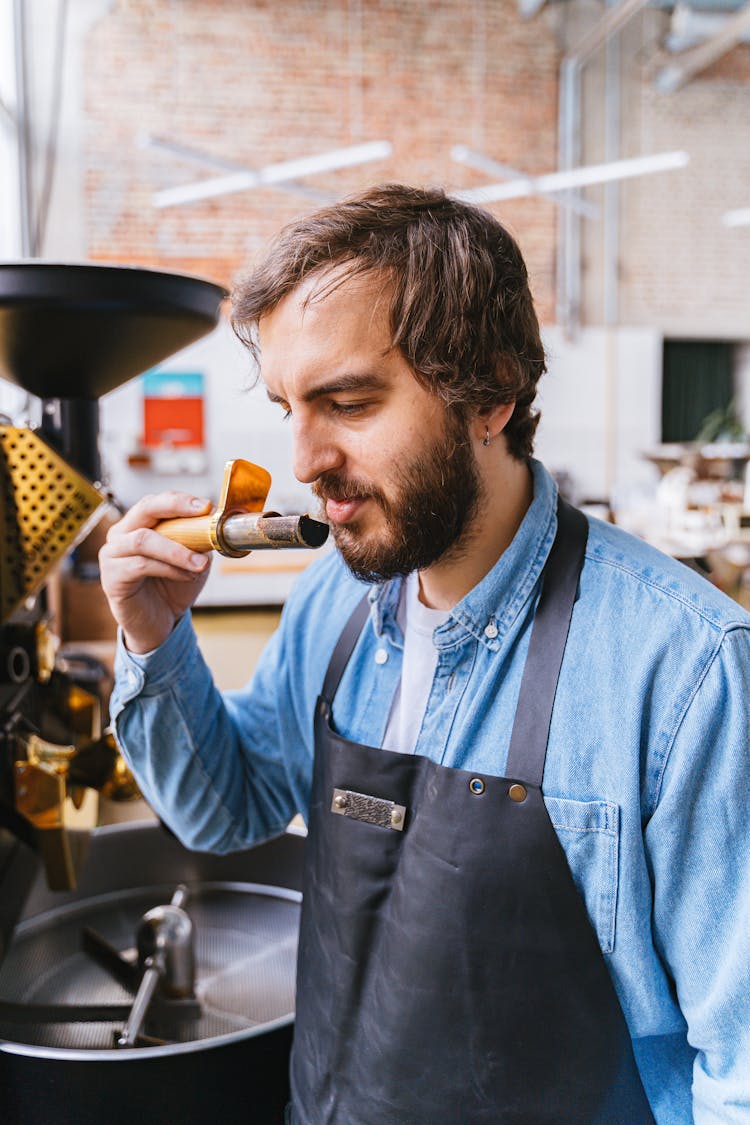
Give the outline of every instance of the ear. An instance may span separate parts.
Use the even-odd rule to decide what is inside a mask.
[[[488,434],[491,441],[503,431],[511,417],[515,407],[515,401],[508,404],[502,404],[477,412],[472,427],[472,431],[477,440],[484,442]]]

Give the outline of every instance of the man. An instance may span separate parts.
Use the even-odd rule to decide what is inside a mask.
[[[531,456],[536,417],[532,405],[545,363],[523,261],[515,242],[493,217],[434,192],[390,185],[308,217],[283,232],[264,263],[240,285],[234,299],[234,327],[260,358],[265,385],[294,428],[295,472],[322,500],[338,550],[307,568],[285,608],[281,624],[246,690],[219,694],[199,654],[188,611],[205,578],[206,560],[153,531],[159,519],[206,511],[207,503],[178,492],[146,497],[113,528],[101,555],[102,582],[122,630],[112,714],[117,735],[154,807],[190,847],[229,850],[280,832],[298,810],[309,824],[292,1067],[293,1122],[454,1124],[467,1122],[706,1123],[750,1120],[750,849],[748,723],[750,700],[750,618],[691,571],[619,531],[558,503],[553,479]]]

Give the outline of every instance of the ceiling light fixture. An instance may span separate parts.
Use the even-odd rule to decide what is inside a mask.
[[[358,165],[390,156],[393,147],[386,141],[373,141],[265,166],[257,171],[240,171],[156,192],[153,197],[154,206],[162,208],[190,203],[220,195],[269,186],[280,185],[296,178]]]
[[[453,161],[483,172],[490,176],[503,178],[507,181],[528,181],[534,178],[513,167],[497,161],[481,153],[476,152],[463,145],[454,145],[450,152]],[[580,195],[568,193],[562,198],[553,192],[536,190],[530,193],[550,197],[550,201],[560,206],[567,207],[587,218],[593,219],[599,217],[600,212],[597,206],[584,200]]]
[[[604,183],[682,168],[689,164],[690,156],[682,150],[609,162],[598,165],[591,165],[534,177],[526,177],[505,183],[489,184],[484,186],[452,193],[454,197],[466,202],[482,204]]]
[[[730,228],[747,225],[750,225],[750,208],[731,210],[724,213],[721,220],[723,225]]]

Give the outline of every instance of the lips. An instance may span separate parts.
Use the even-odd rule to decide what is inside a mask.
[[[327,518],[334,524],[344,524],[353,520],[358,512],[366,501],[363,499],[338,499],[328,498],[325,506]]]

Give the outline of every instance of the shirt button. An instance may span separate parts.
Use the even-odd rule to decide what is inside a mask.
[[[499,630],[492,619],[484,629],[484,633],[487,638],[492,639],[497,638]]]
[[[388,659],[388,651],[384,648],[379,648],[375,653],[374,657],[376,664],[381,665],[385,664]]]

